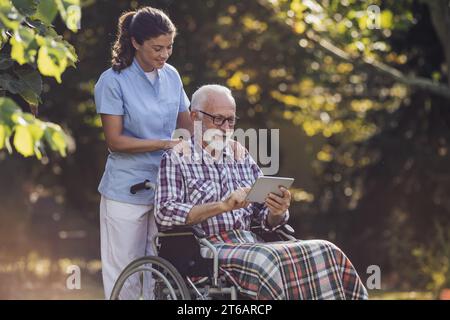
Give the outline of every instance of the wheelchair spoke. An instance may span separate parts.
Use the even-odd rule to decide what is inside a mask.
[[[191,296],[184,279],[171,263],[162,257],[154,256],[146,256],[133,261],[122,271],[115,284],[110,298],[114,300],[121,299],[153,299],[176,300],[181,299],[190,300]]]

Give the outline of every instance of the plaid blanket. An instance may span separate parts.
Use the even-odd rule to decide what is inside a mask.
[[[220,268],[225,275],[238,289],[242,294],[251,298],[260,300],[331,299],[368,299],[368,294],[351,262],[339,248],[330,242],[323,240],[301,240],[265,243],[252,232],[243,230],[230,230],[207,238],[218,248]]]

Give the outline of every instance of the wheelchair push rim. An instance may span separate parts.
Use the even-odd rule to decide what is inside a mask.
[[[189,291],[184,280],[181,275],[170,262],[160,257],[154,256],[148,256],[137,259],[132,262],[122,271],[117,280],[112,291],[110,299],[113,300],[120,300],[124,298],[121,295],[123,289],[128,280],[139,275],[139,283],[144,286],[144,274],[138,275],[144,272],[150,273],[153,279],[154,287],[154,300],[189,300],[191,299]],[[143,295],[133,298],[126,297],[125,299],[131,300],[136,299],[144,299]],[[136,279],[133,280],[136,284]]]

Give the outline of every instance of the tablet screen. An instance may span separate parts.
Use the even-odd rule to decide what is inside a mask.
[[[247,201],[253,202],[264,203],[266,198],[269,193],[273,193],[277,194],[281,196],[281,192],[278,186],[282,186],[287,189],[291,186],[294,180],[293,178],[279,177],[260,176],[253,185],[246,198]]]

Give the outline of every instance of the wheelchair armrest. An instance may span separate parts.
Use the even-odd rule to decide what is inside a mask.
[[[190,233],[194,234],[197,238],[203,238],[207,237],[205,231],[198,226],[189,226],[185,225],[187,226],[176,226],[170,229],[162,231],[163,234],[167,234],[186,233]]]
[[[286,233],[286,234],[294,236],[295,232],[294,228],[290,225],[286,223],[287,224],[282,225],[279,229],[276,229],[284,232]]]
[[[286,223],[275,230],[271,231],[264,231],[260,225],[252,225],[251,228],[253,230],[258,230],[265,233],[276,233],[277,231],[281,231],[289,235],[294,235],[295,233],[295,231],[293,227]]]
[[[266,242],[293,240],[295,239],[295,232],[293,228],[289,225],[288,224],[284,224],[275,230],[271,231],[264,231],[260,225],[254,226],[251,227],[251,229],[254,233],[260,237]]]

